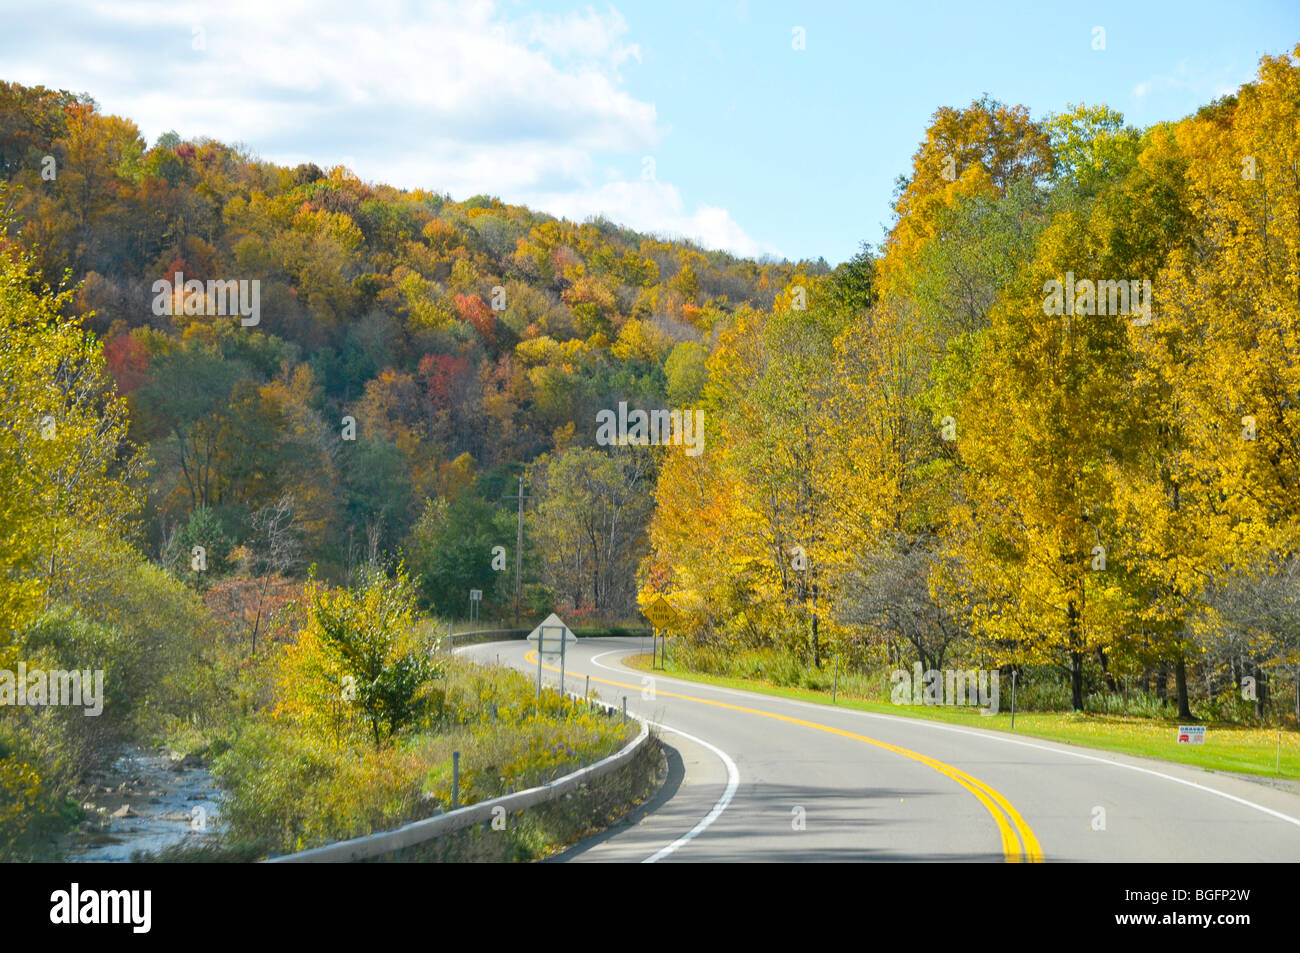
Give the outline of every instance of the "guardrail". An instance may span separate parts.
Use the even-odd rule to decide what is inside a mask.
[[[524,640],[532,630],[527,628],[504,628],[450,633],[443,632],[438,636],[440,651],[451,653],[456,647],[492,641]],[[649,628],[642,629],[629,627],[614,635],[597,635],[585,634],[577,629],[572,630],[579,639],[588,638],[644,638],[652,634],[653,630]]]
[[[493,819],[498,808],[509,814],[553,800],[628,763],[649,738],[649,722],[638,717],[641,727],[638,736],[617,752],[593,764],[545,784],[409,823],[393,830],[375,833],[299,852],[267,859],[264,863],[344,863],[370,859],[433,840],[441,836]],[[585,699],[572,692],[565,692],[569,696],[601,708],[611,715],[619,714],[619,708],[591,699]],[[626,699],[621,713],[626,717]]]
[[[455,647],[485,641],[523,640],[529,633],[531,629],[494,629],[445,634],[441,636],[441,641],[444,651],[452,651]]]
[[[466,631],[449,633],[442,633],[439,637],[443,639],[462,640],[485,636],[501,636],[502,640],[515,639],[522,639],[534,629],[516,627]],[[650,627],[619,627],[617,631],[608,635],[605,629],[598,628],[594,631],[588,627],[577,626],[570,629],[577,638],[638,638],[650,635],[654,630]]]

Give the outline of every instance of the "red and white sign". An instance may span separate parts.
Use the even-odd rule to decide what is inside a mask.
[[[1206,726],[1179,726],[1177,743],[1183,744],[1204,745],[1206,737]]]

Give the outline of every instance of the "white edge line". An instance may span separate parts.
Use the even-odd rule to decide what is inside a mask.
[[[922,718],[907,718],[847,708],[843,709],[775,696],[724,688],[703,683],[710,690],[747,698],[758,697],[800,707],[889,721],[923,725],[936,730],[953,732],[1068,756],[1147,774],[1218,796],[1261,812],[1296,826],[1300,827],[1300,819],[1206,785],[1167,774],[1151,769],[1094,755],[1084,754],[1062,746],[1049,746],[1006,736],[1000,732],[980,731],[948,725]],[[596,659],[627,650],[615,649],[592,657],[592,663],[608,671],[623,674],[621,670],[599,663]],[[693,686],[702,684],[664,676],[663,679]]]
[[[650,722],[662,730],[677,734],[710,750],[723,762],[728,774],[727,785],[722,795],[712,808],[690,831],[642,861],[642,863],[655,863],[673,853],[698,836],[712,824],[725,810],[735,795],[739,782],[739,773],[736,764],[728,754],[714,745],[696,736],[658,722]],[[613,669],[595,662],[595,656],[589,660],[607,670],[622,674],[619,670]],[[600,655],[613,654],[607,652]]]
[[[700,820],[690,831],[642,861],[642,863],[655,863],[673,853],[703,832],[720,816],[729,804],[738,788],[739,776],[736,764],[724,751],[710,743],[693,735],[660,723],[654,723],[663,730],[677,734],[710,750],[722,760],[728,773],[728,781],[725,791],[707,815]]]

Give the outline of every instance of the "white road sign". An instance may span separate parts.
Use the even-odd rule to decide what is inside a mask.
[[[559,655],[562,649],[577,642],[577,638],[567,626],[556,614],[552,613],[527,636],[527,640],[535,643],[540,642],[542,655]]]

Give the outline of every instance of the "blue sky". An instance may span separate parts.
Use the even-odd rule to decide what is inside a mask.
[[[965,105],[985,92],[1006,103],[1025,103],[1036,118],[1078,102],[1105,102],[1139,125],[1180,117],[1253,78],[1260,56],[1287,53],[1300,41],[1300,2],[1010,4],[983,11],[971,3],[624,2],[613,4],[530,3],[483,0],[177,3],[154,0],[89,3],[1,4],[0,79],[89,92],[105,110],[132,118],[151,142],[166,130],[240,143],[265,160],[346,164],[367,180],[448,192],[459,199],[481,191],[573,219],[599,213],[636,228],[689,237],[742,254],[843,261],[864,241],[877,242],[889,223],[894,179],[905,171],[936,107]],[[795,28],[803,28],[804,50],[794,49]],[[1094,49],[1097,26],[1104,29],[1104,49]]]

